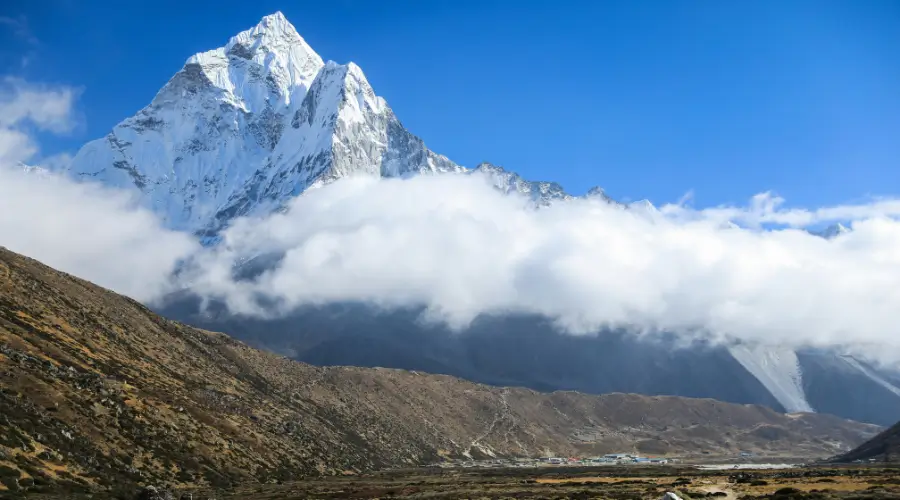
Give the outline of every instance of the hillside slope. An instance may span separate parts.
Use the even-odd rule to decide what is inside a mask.
[[[900,463],[900,421],[898,423],[879,434],[846,454],[840,455],[833,460],[837,462],[852,462],[858,460],[864,461],[871,460],[886,462]]]
[[[783,415],[759,406],[727,404],[711,400],[618,394],[591,396],[570,392],[544,394],[524,389],[493,388],[450,377],[386,369],[315,367],[251,348],[224,335],[191,328],[160,317],[134,301],[0,248],[0,467],[3,489],[54,487],[83,488],[156,482],[229,484],[237,482],[274,480],[431,462],[443,456],[487,455],[590,454],[635,449],[648,453],[732,453],[740,449],[796,456],[829,456],[856,445],[875,434],[879,427],[813,414]]]
[[[424,308],[389,310],[357,303],[337,303],[299,308],[284,317],[258,318],[231,314],[221,302],[204,303],[189,291],[175,294],[156,312],[200,328],[224,332],[251,345],[289,356],[296,360],[321,366],[348,365],[367,367],[380,366],[445,374],[496,386],[524,386],[540,391],[569,390],[593,394],[616,392],[706,398],[741,404],[761,404],[782,412],[814,411],[884,426],[892,425],[900,414],[900,394],[890,372],[880,370],[829,350],[794,350],[765,346],[743,349],[699,342],[686,346],[674,335],[647,340],[626,332],[603,330],[596,335],[570,335],[561,333],[550,319],[532,315],[481,316],[461,331],[450,330],[445,324],[421,321]]]

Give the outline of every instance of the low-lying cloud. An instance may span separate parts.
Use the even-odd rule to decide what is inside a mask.
[[[468,176],[424,176],[406,180],[350,179],[310,192],[294,201],[287,212],[260,219],[242,219],[226,232],[222,247],[204,255],[192,284],[202,294],[224,299],[233,311],[248,314],[267,314],[258,304],[260,297],[286,311],[301,305],[357,300],[387,307],[426,305],[430,316],[462,328],[480,314],[535,313],[555,319],[561,327],[576,335],[621,326],[640,331],[663,331],[800,346],[885,346],[898,351],[900,340],[895,326],[900,304],[900,222],[869,209],[868,218],[854,222],[852,232],[827,240],[800,229],[756,230],[722,226],[722,218],[680,207],[676,216],[617,208],[598,200],[577,200],[534,211],[523,198],[499,194],[480,178]],[[253,280],[236,282],[231,277],[234,263],[272,252],[284,252],[282,263]],[[729,209],[751,220],[760,207],[752,205],[744,209]],[[805,220],[820,221],[814,210]],[[776,218],[777,206],[765,217]]]
[[[498,193],[482,177],[461,175],[423,176],[404,180],[348,179],[311,191],[294,200],[284,213],[237,220],[215,248],[202,248],[193,236],[166,230],[152,213],[138,206],[129,194],[49,175],[26,174],[19,162],[39,154],[26,125],[61,132],[71,120],[71,95],[64,89],[45,89],[52,106],[21,87],[0,104],[8,113],[0,122],[0,137],[25,137],[14,147],[0,148],[0,245],[143,301],[155,301],[179,286],[189,286],[203,297],[223,300],[235,314],[279,315],[299,306],[341,302],[364,302],[386,308],[426,306],[429,317],[461,329],[479,315],[521,313],[547,316],[571,334],[588,334],[607,328],[627,328],[639,332],[664,331],[724,340],[740,340],[791,346],[839,346],[879,353],[883,359],[900,360],[900,337],[895,330],[900,306],[900,200],[884,199],[869,203],[806,210],[786,208],[782,199],[767,193],[755,196],[747,206],[695,209],[683,204],[665,205],[658,211],[642,208],[624,209],[598,200],[580,199],[535,210],[525,198]],[[254,256],[284,255],[279,262],[252,279],[235,280],[235,267]],[[802,227],[831,221],[852,221],[852,231],[830,240],[808,234]],[[174,269],[189,260],[175,283]]]
[[[180,260],[196,252],[199,246],[189,235],[165,230],[152,213],[138,206],[127,193],[108,190],[92,184],[78,184],[54,175],[27,173],[20,169],[0,168],[0,244],[14,251],[39,260],[46,264],[140,300],[149,301],[173,290],[172,274]]]

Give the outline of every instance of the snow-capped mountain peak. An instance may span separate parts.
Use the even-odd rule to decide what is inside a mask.
[[[196,64],[212,84],[235,97],[235,103],[248,112],[260,112],[267,104],[287,106],[293,101],[302,99],[316,75],[324,64],[322,59],[305,41],[281,13],[277,12],[264,18],[254,27],[231,38],[226,46],[191,56],[185,63],[185,68]],[[260,82],[264,85],[253,85]]]
[[[324,62],[280,12],[264,17],[257,25],[232,37],[225,46],[192,56],[145,108],[116,126],[108,136],[85,145],[67,168],[74,177],[99,181],[107,185],[138,190],[145,205],[154,210],[170,228],[211,236],[236,216],[265,213],[279,208],[310,187],[351,175],[400,176],[425,172],[459,172],[465,169],[427,149],[422,141],[404,129],[383,98],[377,96],[358,65]]]
[[[326,66],[326,72],[333,72],[336,82],[335,88],[342,89],[340,108],[342,112],[341,117],[349,123],[361,123],[365,122],[367,114],[381,115],[388,111],[388,106],[384,99],[376,95],[359,66],[352,62],[342,65],[329,61]]]
[[[603,199],[610,198],[606,194],[603,188],[599,186],[593,186],[586,192],[585,197],[588,198],[605,198]]]
[[[274,13],[263,17],[257,25],[230,38],[225,47],[226,53],[241,45],[252,52],[262,50],[266,52],[275,51],[280,47],[291,49],[302,48],[307,52],[317,56],[314,52],[305,42],[295,28],[279,10]]]
[[[265,214],[281,208],[309,188],[350,176],[402,177],[426,173],[483,172],[500,191],[524,194],[539,207],[574,198],[555,182],[529,182],[517,174],[484,162],[471,172],[427,148],[423,141],[406,130],[383,98],[376,94],[359,65],[323,61],[280,12],[264,17],[257,25],[232,37],[223,47],[193,55],[144,109],[117,125],[107,137],[84,145],[67,168],[72,176],[139,191],[145,205],[155,211],[169,228],[193,232],[211,239],[236,216]],[[598,187],[597,194],[606,201],[611,201]]]

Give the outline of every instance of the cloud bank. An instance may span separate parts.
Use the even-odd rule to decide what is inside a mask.
[[[430,317],[461,329],[479,315],[520,313],[546,315],[571,334],[588,334],[607,328],[629,328],[639,332],[665,331],[723,340],[740,340],[790,346],[850,347],[880,354],[883,359],[900,360],[900,338],[896,327],[900,303],[900,200],[884,199],[865,204],[807,209],[786,208],[782,199],[768,193],[755,196],[747,206],[695,209],[683,204],[625,209],[596,200],[575,200],[536,210],[522,197],[499,194],[481,176],[425,176],[402,180],[348,179],[305,193],[279,214],[236,221],[216,248],[202,248],[192,236],[167,230],[128,194],[54,176],[26,173],[19,163],[39,153],[28,127],[64,132],[71,124],[71,90],[19,86],[0,100],[0,245],[143,301],[153,301],[183,285],[206,297],[225,301],[234,313],[264,315],[284,313],[302,305],[357,301],[388,308],[425,306]],[[284,255],[278,263],[253,279],[235,280],[234,268],[259,255]],[[852,222],[853,231],[829,240],[808,234],[802,227],[839,220]],[[172,271],[189,262],[175,284]]]
[[[197,251],[200,247],[191,236],[163,229],[154,215],[136,205],[128,194],[109,190],[91,184],[78,184],[53,175],[39,175],[9,168],[0,169],[0,245],[41,261],[46,264],[142,301],[150,301],[173,290],[174,284],[171,276],[179,261]]]
[[[425,304],[431,316],[462,328],[480,314],[535,313],[555,319],[561,327],[576,335],[601,329],[626,327],[641,331],[662,331],[799,346],[886,346],[900,353],[900,338],[895,327],[900,304],[900,224],[887,213],[878,213],[883,201],[861,210],[867,218],[853,222],[853,231],[828,241],[799,229],[757,230],[723,226],[719,212],[670,207],[658,213],[618,208],[599,201],[578,200],[534,211],[524,199],[499,194],[480,178],[468,176],[427,176],[404,180],[348,179],[296,198],[287,212],[260,219],[242,219],[226,232],[221,247],[202,256],[191,283],[201,294],[224,299],[234,312],[264,314],[257,301],[276,302],[284,312],[300,305],[359,300],[389,308]],[[813,222],[828,219],[831,208],[814,211],[780,211],[777,206],[752,204],[744,209],[732,208],[733,219]],[[279,265],[250,281],[234,281],[231,273],[234,263],[273,252],[286,255]],[[840,215],[854,212],[839,208]]]

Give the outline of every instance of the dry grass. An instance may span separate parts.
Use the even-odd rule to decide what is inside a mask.
[[[620,500],[659,499],[666,491],[674,491],[685,499],[696,500],[702,498],[726,500],[744,499],[811,500],[900,500],[900,469],[829,469],[811,468],[780,470],[749,471],[757,481],[766,481],[765,485],[736,484],[721,471],[714,472],[672,467],[634,468],[612,467],[597,469],[543,467],[533,469],[447,470],[415,470],[306,481],[301,483],[247,487],[229,491],[203,492],[224,499],[252,499],[269,500],[295,498],[400,498],[439,499],[478,498],[595,498]],[[787,493],[784,488],[794,488],[797,492]]]

